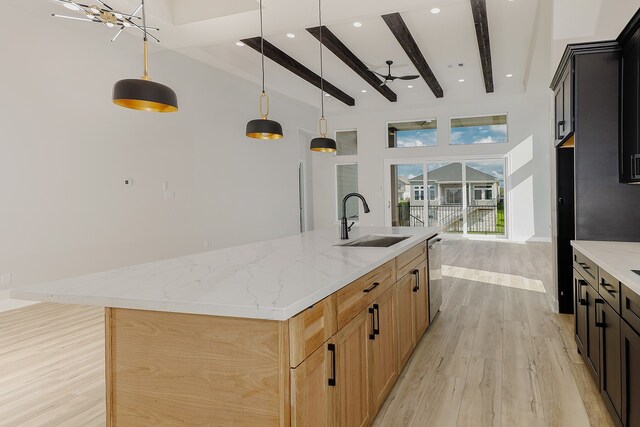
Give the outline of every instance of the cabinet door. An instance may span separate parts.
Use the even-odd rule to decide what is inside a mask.
[[[395,312],[396,302],[394,289],[389,289],[386,293],[379,297],[373,305],[375,324],[374,322],[375,339],[369,341],[370,349],[370,374],[372,405],[373,414],[377,412],[391,390],[397,378],[398,374],[396,333],[396,317]]]
[[[429,311],[428,288],[428,275],[427,262],[423,262],[415,271],[414,275],[414,285],[413,289],[414,297],[415,316],[414,316],[416,336],[416,342],[419,341],[429,324]]]
[[[291,410],[292,426],[314,426],[321,427],[334,425],[333,418],[332,400],[335,393],[335,384],[332,380],[335,372],[335,344],[330,341],[319,348],[300,364],[297,368],[291,369]]]
[[[598,305],[601,300],[598,293],[590,286],[585,286],[584,291],[586,307],[586,327],[587,325],[586,341],[584,344],[584,350],[582,353],[585,363],[597,384],[600,385],[599,370],[599,329],[597,326],[598,312],[599,308]]]
[[[561,127],[563,137],[567,135],[571,132],[573,128],[572,95],[572,73],[573,75],[572,67],[568,67],[567,73],[566,73],[562,83],[563,89],[563,123]]]
[[[622,422],[625,427],[640,427],[640,386],[640,354],[640,337],[625,321],[621,321],[621,333],[622,397]]]
[[[341,329],[335,336],[336,350],[336,424],[342,427],[365,426],[369,424],[373,413],[370,402],[369,357],[369,341],[373,333],[372,315],[368,310],[364,310]]]
[[[413,275],[407,274],[397,282],[396,289],[397,311],[397,330],[398,352],[398,370],[401,370],[407,362],[415,346],[415,335],[414,308]]]
[[[579,354],[585,354],[585,344],[587,341],[587,333],[588,329],[587,320],[587,302],[586,289],[589,285],[576,270],[573,270],[574,289],[575,301],[574,309],[575,317],[574,315],[575,329],[575,338]]]
[[[599,312],[599,318],[598,325],[600,328],[600,366],[601,392],[607,406],[613,417],[620,418],[622,402],[621,369],[620,346],[621,340],[620,328],[621,318],[617,313],[607,302],[598,304]]]
[[[563,136],[562,133],[562,126],[564,119],[564,115],[563,111],[564,107],[563,92],[563,81],[559,82],[554,94],[555,116],[555,138],[556,142],[561,140]]]
[[[639,130],[638,126],[639,116],[639,92],[638,75],[640,71],[639,61],[640,59],[639,51],[640,47],[640,29],[633,34],[622,49],[622,76],[621,105],[622,109],[621,116],[621,139],[620,170],[621,180],[628,182],[631,178],[632,172],[631,168],[632,156],[634,154],[640,153],[639,146]]]

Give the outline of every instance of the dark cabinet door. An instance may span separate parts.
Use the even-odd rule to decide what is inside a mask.
[[[634,161],[634,155],[640,154],[639,140],[639,128],[638,124],[639,102],[640,42],[640,30],[637,30],[623,47],[622,56],[621,115],[621,127],[620,174],[620,181],[627,182],[640,181],[640,171]]]
[[[564,107],[563,88],[563,84],[564,83],[560,82],[555,90],[554,94],[555,114],[555,139],[558,143],[563,137],[562,130],[562,126],[564,122]]]
[[[600,385],[600,379],[599,375],[600,367],[599,359],[600,359],[599,343],[600,339],[599,335],[598,320],[599,303],[604,301],[600,298],[598,292],[589,285],[583,288],[585,297],[584,302],[586,305],[586,340],[582,354],[585,363],[597,384]]]
[[[601,302],[597,304],[598,306],[598,313],[599,317],[597,325],[600,329],[600,366],[601,394],[609,410],[614,418],[620,419],[622,407],[621,359],[620,354],[621,344],[621,337],[620,330],[621,318],[611,306],[606,302]]]
[[[573,270],[574,280],[574,290],[575,300],[574,311],[575,315],[574,319],[575,325],[575,337],[578,350],[581,354],[585,354],[585,344],[587,341],[587,333],[588,331],[587,318],[586,287],[589,286],[586,280],[585,281],[577,271]]]
[[[622,422],[625,427],[640,427],[640,337],[625,321],[621,321],[621,362],[622,368],[621,372],[622,376]]]
[[[563,89],[563,116],[562,133],[563,137],[567,136],[573,129],[572,95],[572,68],[570,66],[565,75],[562,83]]]

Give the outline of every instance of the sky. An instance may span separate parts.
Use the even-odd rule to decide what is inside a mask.
[[[437,145],[437,133],[436,129],[418,129],[420,130],[402,131],[398,131],[396,135],[396,143],[398,148],[420,146],[433,146]]]
[[[469,126],[453,128],[451,132],[450,144],[455,145],[482,144],[493,143],[507,143],[507,124],[504,125]],[[398,131],[396,137],[397,147],[433,146],[437,145],[437,129],[419,129],[413,130]]]

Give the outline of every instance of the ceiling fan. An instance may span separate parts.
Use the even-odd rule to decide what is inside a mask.
[[[404,80],[412,80],[416,79],[420,76],[418,75],[393,76],[391,73],[391,67],[394,61],[389,60],[385,61],[388,66],[388,74],[384,75],[373,70],[369,70],[377,75],[385,79],[379,86],[384,86],[388,84],[386,83],[392,82],[397,79]]]

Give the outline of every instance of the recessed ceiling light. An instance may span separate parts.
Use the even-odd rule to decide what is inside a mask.
[[[413,88],[413,85],[408,85],[407,88]]]
[[[332,96],[328,93],[325,93],[324,95],[325,97],[329,97]]]
[[[462,83],[463,82],[466,80],[462,79],[458,79],[458,82]]]
[[[363,89],[362,91],[361,89],[361,93],[367,93],[367,90]]]
[[[513,77],[513,74],[506,74],[506,77],[509,78]]]
[[[437,8],[432,8],[431,11],[432,14],[436,14],[440,13],[441,9],[440,11],[440,8],[439,8],[435,7]]]
[[[237,44],[236,45],[240,47],[245,46],[245,44],[243,42],[239,41],[235,43]]]
[[[286,35],[288,38],[292,38],[291,39],[296,37],[295,34],[291,33],[287,33]]]
[[[357,28],[358,28],[362,27],[362,23],[357,21],[353,23],[353,26]]]

